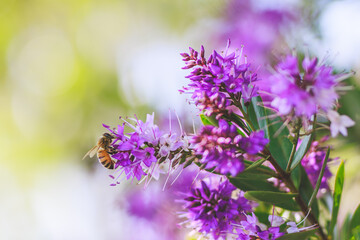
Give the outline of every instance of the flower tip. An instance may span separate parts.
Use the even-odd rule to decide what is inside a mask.
[[[227,48],[229,48],[231,44],[231,42],[230,38],[228,38],[227,43],[226,49]]]
[[[201,49],[200,52],[201,58],[204,58],[205,54],[205,50],[203,45],[201,45]]]

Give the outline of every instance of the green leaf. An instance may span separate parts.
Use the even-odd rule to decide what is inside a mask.
[[[309,201],[308,206],[309,208],[312,204],[312,203],[316,197],[321,184],[324,173],[325,168],[327,164],[330,152],[330,148],[329,146],[327,152],[323,161],[323,164],[319,175],[318,178],[315,188],[313,192]]]
[[[214,118],[216,117],[209,117],[203,114],[200,114],[200,118],[202,122],[205,126],[207,125],[218,126],[218,121]]]
[[[248,171],[239,173],[236,177],[236,178],[253,179],[258,179],[265,180],[272,177],[272,175],[261,172],[254,170],[250,170]]]
[[[293,199],[298,194],[291,194],[279,192],[259,191],[248,191],[244,194],[246,198],[251,200],[262,201],[291,211],[300,211],[300,209],[297,204]]]
[[[298,189],[300,185],[301,179],[301,170],[299,166],[296,167],[296,168],[291,171],[291,178],[296,188]]]
[[[271,153],[271,154],[280,166],[285,170],[287,166],[288,160],[289,159],[293,144],[292,144],[288,138],[289,132],[287,128],[283,126],[283,123],[281,119],[277,117],[273,121],[269,122],[268,129],[268,133],[270,137],[269,149]],[[284,127],[281,131],[279,129],[281,128]],[[277,135],[274,134],[276,133]]]
[[[258,130],[260,129],[258,122],[258,118],[257,115],[255,111],[256,108],[256,111],[258,107],[257,103],[262,102],[260,97],[257,97],[253,98],[251,103],[245,108],[250,119],[251,122],[257,131]]]
[[[360,204],[359,204],[352,217],[350,223],[350,231],[351,231],[357,227],[359,227],[360,225]]]
[[[294,159],[291,165],[291,171],[299,164],[309,149],[311,145],[313,136],[313,134],[309,135],[308,135],[302,140],[301,144],[298,149],[295,153]],[[312,127],[311,128],[312,130]]]
[[[244,132],[248,134],[249,134],[249,129],[247,125],[245,123],[241,116],[238,115],[234,113],[231,113],[229,120],[230,120],[237,124],[240,128],[239,130],[238,128],[238,133],[242,135],[243,136],[245,136]],[[241,128],[242,130],[242,131],[240,130]]]
[[[256,169],[256,168],[260,167],[262,163],[266,161],[268,159],[260,159],[254,162],[243,171],[243,172]]]
[[[292,144],[287,137],[288,137],[289,133],[288,129],[285,126],[279,133],[278,131],[283,124],[281,118],[277,117],[270,121],[267,116],[273,114],[273,112],[261,106],[263,103],[260,97],[255,97],[257,98],[252,98],[252,103],[249,107],[248,112],[250,119],[254,126],[258,129],[264,130],[265,136],[266,138],[270,139],[269,147],[268,147],[271,154],[281,167],[285,170],[287,165],[288,160],[292,149]],[[273,135],[277,132],[277,136]]]
[[[256,130],[264,130],[265,134],[265,137],[269,139],[267,123],[266,114],[266,109],[262,106],[263,104],[262,100],[260,96],[252,98],[251,103],[248,107],[248,113],[250,120],[254,126]]]
[[[309,201],[314,190],[314,189],[307,175],[307,174],[301,165],[297,166],[300,168],[301,176],[301,180],[299,188],[299,192],[301,197],[304,201],[305,202],[309,202]],[[313,201],[311,208],[316,218],[318,218],[319,214],[319,209],[317,201]]]
[[[317,229],[317,228],[307,231],[303,231],[289,234],[286,234],[276,239],[279,240],[305,240],[312,236],[316,233]]]
[[[266,171],[270,173],[270,172],[274,172],[275,171],[270,168],[266,166],[262,165],[259,165],[255,168],[260,168],[262,170]],[[247,160],[244,160],[244,165],[245,163],[246,168],[248,168],[258,161],[255,162]]]
[[[280,191],[270,183],[265,180],[261,179],[249,178],[250,177],[245,178],[241,177],[228,177],[229,180],[234,186],[243,191],[270,191],[275,192]]]
[[[360,240],[360,226],[356,227],[356,228],[352,230],[352,234],[353,238],[352,236],[351,240]]]
[[[341,232],[340,230],[338,233],[339,236],[336,238],[334,236],[334,239],[349,239],[351,238],[352,234],[351,235],[350,224],[351,218],[349,213],[348,213],[345,218],[344,222],[341,228]]]
[[[333,235],[333,233],[335,226],[337,222],[338,211],[340,206],[340,202],[343,188],[344,178],[344,162],[342,161],[338,169],[335,180],[335,186],[333,198],[333,204],[331,220],[329,231],[330,235]]]

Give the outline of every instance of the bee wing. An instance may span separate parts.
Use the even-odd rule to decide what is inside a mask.
[[[97,145],[95,146],[88,151],[83,158],[83,160],[88,156],[90,156],[91,159],[97,152],[100,147],[101,146]]]

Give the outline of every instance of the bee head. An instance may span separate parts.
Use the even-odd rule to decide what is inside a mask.
[[[104,137],[109,139],[113,139],[114,137],[114,136],[108,133],[104,133],[103,136]]]

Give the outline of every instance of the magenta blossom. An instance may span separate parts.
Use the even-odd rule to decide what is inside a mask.
[[[187,65],[182,69],[193,69],[190,75],[187,76],[191,82],[182,92],[192,93],[192,99],[197,107],[204,112],[205,115],[209,116],[213,114],[217,115],[218,118],[229,111],[228,107],[232,104],[231,101],[237,101],[244,100],[245,102],[249,102],[251,98],[258,95],[257,90],[253,83],[257,81],[257,74],[250,71],[250,66],[242,57],[241,52],[236,51],[232,52],[229,51],[230,43],[230,39],[223,55],[215,51],[214,51],[207,60],[205,57],[205,51],[203,45],[201,48],[200,54],[190,47],[190,54],[186,53],[180,54]]]
[[[160,131],[158,126],[154,124],[154,114],[150,115],[148,113],[146,122],[136,119],[132,119],[135,123],[134,125],[126,121],[125,123],[116,129],[112,129],[108,126],[104,125],[111,133],[115,138],[111,145],[111,156],[115,161],[115,174],[110,176],[116,181],[112,185],[118,184],[122,181],[117,179],[124,173],[126,179],[136,179],[139,181],[143,179],[143,177],[158,179],[160,173],[171,172],[177,165],[172,163],[180,157],[179,152],[184,151],[183,147],[187,147],[187,141],[185,136],[181,135],[179,136],[175,133],[164,133]],[[124,133],[124,128],[126,125],[135,131],[128,133]],[[171,164],[171,168],[167,167]]]
[[[229,125],[226,121],[221,119],[219,122],[219,127],[211,126],[203,126],[199,134],[195,135],[191,140],[194,145],[195,153],[202,156],[201,163],[204,164],[207,169],[213,168],[221,174],[228,174],[235,176],[244,170],[245,166],[243,162],[244,158],[262,151],[265,146],[268,142],[268,139],[264,139],[264,131],[254,132],[248,137],[241,136],[237,131],[236,125]]]
[[[208,184],[201,180],[201,187],[191,189],[191,193],[185,199],[185,208],[189,211],[183,216],[186,216],[190,222],[190,226],[196,228],[201,233],[205,235],[209,234],[215,239],[217,239],[225,237],[227,233],[232,231],[234,223],[237,223],[241,218],[241,213],[251,210],[251,205],[249,201],[240,195],[235,198],[232,197],[233,191],[237,189],[227,181],[211,182]]]
[[[336,88],[339,84],[338,79],[342,76],[331,73],[334,71],[332,68],[318,63],[318,58],[306,58],[300,63],[297,57],[289,55],[275,67],[276,73],[269,78],[269,82],[271,86],[270,92],[274,97],[271,104],[281,115],[285,115],[289,114],[293,111],[296,116],[300,116],[310,117],[320,111],[327,112],[335,106],[335,102],[338,98],[338,93],[336,92]]]

